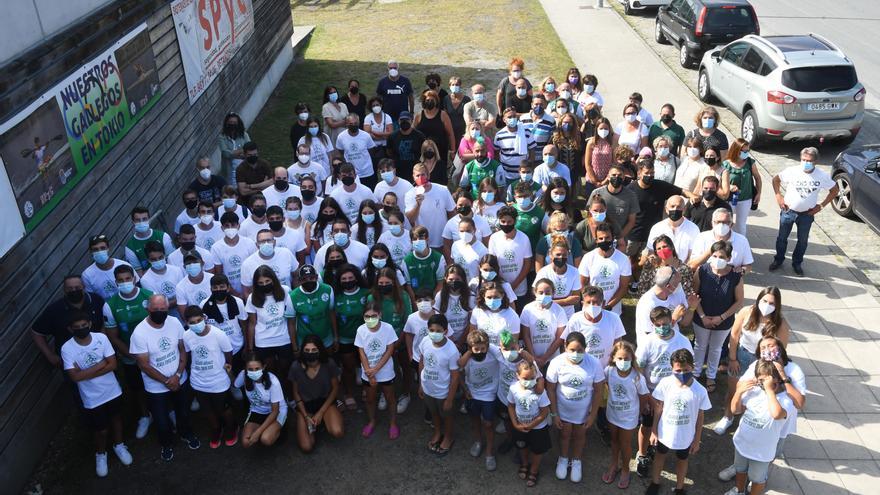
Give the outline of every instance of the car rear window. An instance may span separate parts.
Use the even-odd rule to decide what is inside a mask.
[[[715,28],[734,27],[746,28],[754,26],[754,20],[752,16],[751,9],[747,7],[732,7],[720,7],[712,8],[708,10],[705,22],[707,29]]]
[[[807,92],[844,91],[852,88],[859,82],[854,67],[850,66],[824,66],[822,67],[808,67],[788,69],[782,72],[782,84],[796,91]]]

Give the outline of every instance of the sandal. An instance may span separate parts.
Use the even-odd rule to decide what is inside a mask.
[[[398,438],[400,434],[400,430],[398,426],[394,425],[389,428],[389,439],[394,440]]]
[[[447,448],[444,448],[438,444],[437,448],[435,452],[436,453],[438,457],[442,457],[448,454],[454,444],[454,440]]]
[[[536,473],[529,473],[527,479],[526,486],[529,487],[535,487],[538,481],[538,474]]]
[[[374,425],[368,424],[363,427],[361,435],[365,438],[369,438],[372,434],[374,430]]]
[[[628,471],[620,473],[620,478],[618,481],[617,487],[620,489],[627,489],[630,483],[630,477],[631,473]]]
[[[520,465],[519,469],[518,470],[518,477],[522,480],[526,480],[528,473],[528,466],[526,465]]]
[[[708,393],[714,393],[717,387],[716,383],[714,379],[707,379],[706,382],[706,389]]]
[[[608,484],[612,484],[621,470],[620,468],[614,468],[616,469],[606,471],[602,476],[603,483]]]
[[[443,440],[442,435],[439,440],[435,442],[431,441],[428,442],[428,450],[431,452],[435,453],[438,451],[440,444]]]
[[[357,408],[357,404],[354,398],[353,397],[349,397],[345,399],[344,403],[348,411],[355,411]]]

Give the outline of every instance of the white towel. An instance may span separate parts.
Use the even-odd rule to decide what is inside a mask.
[[[526,155],[528,152],[528,141],[526,137],[526,130],[521,122],[517,127],[516,136],[514,141],[513,150],[515,154],[520,155]]]

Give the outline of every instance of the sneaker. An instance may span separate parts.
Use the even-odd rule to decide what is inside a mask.
[[[181,438],[187,443],[187,445],[191,450],[195,450],[199,449],[201,445],[198,437],[191,433],[187,436]]]
[[[557,463],[555,473],[557,479],[561,480],[565,480],[568,474],[569,458],[559,457]]]
[[[102,478],[107,476],[108,470],[107,453],[106,452],[102,453],[96,453],[95,459],[96,461],[96,472],[97,476]]]
[[[380,396],[378,402],[378,410],[381,411],[385,411],[387,408],[387,402],[384,395],[380,393]]]
[[[485,462],[487,471],[495,471],[497,467],[497,465],[496,458],[493,456],[489,456],[491,457],[486,457],[486,458]]]
[[[507,432],[506,427],[503,421],[499,421],[495,428],[495,432],[498,434],[506,434]]]
[[[728,482],[734,479],[736,474],[735,466],[731,465],[718,472],[718,477],[720,481]]]
[[[769,266],[769,271],[771,271],[771,272],[776,270],[780,267],[782,263],[774,260]]]
[[[731,489],[724,493],[726,494],[723,495],[744,495],[747,493],[745,492],[741,492],[736,489],[736,487],[732,487]]]
[[[651,462],[650,458],[646,456],[638,455],[637,460],[637,472],[638,476],[642,478],[646,478],[650,476],[650,472]]]
[[[651,482],[645,492],[645,495],[659,495],[660,485],[657,483],[655,483]]]
[[[239,429],[240,428],[236,427],[228,438],[225,439],[224,443],[227,447],[231,447],[237,444],[238,441]]]
[[[132,465],[133,459],[125,444],[124,443],[120,443],[114,446],[113,445],[113,450],[119,460],[123,465],[127,466]]]
[[[475,458],[480,456],[482,450],[482,446],[480,442],[474,442],[471,447],[469,451],[470,455]]]
[[[804,272],[801,265],[793,265],[792,268],[796,275],[800,277],[804,277]]]
[[[244,398],[240,388],[234,387],[231,388],[231,393],[235,401],[242,401],[243,399]]]
[[[576,483],[580,483],[582,479],[582,465],[581,460],[571,460],[571,467],[570,478],[571,482]]]
[[[145,438],[148,432],[152,420],[151,416],[145,416],[138,419],[136,433],[136,438],[141,439]]]
[[[464,414],[466,415],[468,413],[466,403],[464,402],[463,401],[459,409],[460,414]]]
[[[724,416],[714,425],[713,431],[718,435],[724,435],[727,430],[733,423],[733,419],[728,417]]]
[[[191,412],[198,412],[200,409],[200,405],[197,399],[198,398],[193,398],[190,408]]]
[[[160,455],[162,460],[166,462],[169,462],[173,460],[174,456],[174,452],[172,447],[163,447]]]
[[[404,394],[398,399],[396,409],[398,414],[404,414],[406,411],[411,401],[409,394]]]
[[[222,442],[222,427],[216,431],[216,433],[210,437],[209,446],[212,449],[216,449],[220,447]]]

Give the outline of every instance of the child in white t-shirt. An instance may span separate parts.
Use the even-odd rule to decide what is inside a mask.
[[[414,352],[421,342],[427,336],[428,328],[428,320],[435,312],[433,308],[433,296],[429,290],[420,289],[416,296],[416,303],[417,311],[409,315],[404,325],[403,332],[407,352],[410,361],[414,362]]]
[[[551,446],[548,423],[550,401],[545,391],[537,391],[538,369],[532,361],[523,360],[518,364],[516,369],[517,381],[512,384],[507,393],[508,412],[513,429],[513,438],[520,455],[520,466],[518,472],[519,479],[525,479],[527,487],[534,487],[537,483],[541,459]]]
[[[634,345],[622,340],[615,343],[610,352],[611,364],[604,369],[607,382],[607,398],[606,413],[611,441],[611,461],[608,469],[602,476],[603,483],[610,484],[614,482],[618,474],[621,475],[616,486],[620,489],[626,489],[630,482],[630,461],[632,457],[631,439],[639,423],[639,415],[650,402],[646,381],[636,361]]]
[[[398,341],[396,333],[390,324],[381,321],[381,303],[374,301],[368,301],[363,309],[364,323],[357,330],[354,344],[357,348],[362,368],[361,378],[368,387],[366,396],[368,421],[361,433],[363,437],[367,438],[371,436],[375,428],[378,391],[380,386],[388,404],[397,404],[393,385],[395,374],[392,358]],[[400,431],[396,421],[396,407],[388,407],[390,417],[389,438],[393,440],[399,437]]]
[[[447,336],[448,326],[446,317],[440,313],[429,317],[427,335],[414,350],[413,358],[418,364],[420,381],[419,386],[419,394],[431,416],[433,427],[433,434],[428,444],[428,449],[439,456],[446,456],[454,443],[453,428],[455,396],[459,381],[459,369],[458,360],[460,355],[456,346]]]
[[[520,333],[525,346],[536,358],[538,366],[545,369],[550,360],[557,356],[559,344],[557,341],[565,330],[568,319],[563,308],[553,301],[554,285],[548,278],[541,278],[534,283],[535,300],[525,305],[520,316]]]
[[[694,366],[693,353],[687,349],[678,349],[671,354],[670,359],[673,375],[663,378],[653,391],[655,406],[651,443],[656,449],[651,483],[646,491],[646,495],[658,495],[660,487],[660,475],[663,468],[666,454],[673,450],[676,456],[676,493],[683,493],[685,480],[687,473],[689,455],[699,452],[705,411],[712,408],[706,389],[693,377]]]
[[[468,349],[458,362],[459,368],[464,370],[464,381],[467,412],[471,418],[472,429],[475,440],[469,451],[471,456],[478,457],[482,450],[485,454],[485,463],[488,471],[494,471],[497,465],[494,453],[494,439],[495,431],[493,427],[496,414],[496,398],[499,382],[499,363],[501,356],[499,349],[489,343],[488,335],[480,330],[476,330],[467,335]],[[483,435],[485,435],[485,444],[483,444]]]
[[[273,445],[277,441],[287,417],[288,407],[280,382],[276,376],[265,368],[265,363],[254,353],[244,358],[245,367],[234,379],[233,386],[242,389],[249,401],[249,412],[241,433],[242,447],[247,448],[260,444],[267,447]],[[232,379],[231,367],[225,369]]]

